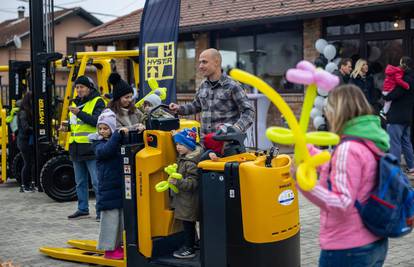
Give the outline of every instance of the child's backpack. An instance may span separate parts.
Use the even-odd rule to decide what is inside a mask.
[[[370,148],[363,139],[355,137],[346,137],[340,142],[351,140],[364,144],[375,156],[378,160],[378,186],[370,196],[367,202],[363,204],[358,201],[355,202],[355,206],[358,210],[364,224],[371,232],[377,236],[384,237],[401,237],[411,232],[413,228],[414,210],[414,191],[408,179],[401,169],[397,159],[394,155],[390,154],[378,153]]]

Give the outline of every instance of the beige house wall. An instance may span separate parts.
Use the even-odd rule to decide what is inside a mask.
[[[55,51],[66,55],[67,51],[67,38],[70,37],[76,38],[82,33],[86,32],[90,29],[94,27],[91,23],[79,16],[69,16],[56,24],[55,27]],[[30,36],[26,36],[22,38],[22,46],[19,50],[12,46],[0,48],[0,65],[8,65],[9,60],[30,60]],[[58,72],[55,77],[56,81],[56,85],[65,85],[67,81],[67,72]],[[2,84],[7,85],[8,83],[8,75],[2,74]]]

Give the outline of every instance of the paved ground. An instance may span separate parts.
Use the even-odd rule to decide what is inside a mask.
[[[98,225],[93,218],[74,221],[67,221],[66,216],[75,210],[76,203],[56,203],[43,193],[18,193],[17,183],[10,182],[0,186],[0,259],[4,261],[9,260],[22,267],[28,266],[39,267],[62,267],[85,266],[89,265],[54,260],[40,254],[37,249],[42,246],[53,246],[60,247],[65,246],[65,241],[69,239],[96,239],[98,235]],[[302,266],[316,266],[319,255],[318,239],[319,211],[302,197],[300,202],[300,212],[302,228],[301,237],[301,244]],[[387,267],[395,266],[414,267],[414,233],[407,237],[390,240],[390,248],[386,263]]]

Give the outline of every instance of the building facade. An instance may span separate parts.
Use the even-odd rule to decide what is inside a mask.
[[[214,47],[222,52],[224,70],[236,67],[246,70],[262,78],[281,93],[299,116],[303,99],[303,88],[292,86],[283,81],[285,72],[303,58],[313,62],[319,55],[314,46],[317,39],[323,38],[337,47],[337,58],[350,57],[354,60],[364,58],[368,60],[371,72],[375,78],[378,89],[381,84],[386,64],[396,64],[402,55],[414,56],[414,1],[396,0],[352,0],[346,1],[324,0],[268,0],[264,1],[230,0],[206,0],[202,1],[181,0],[180,34],[177,55],[177,81],[178,99],[185,101],[192,99],[196,89],[202,78],[197,72],[197,58],[205,48]],[[142,9],[141,9],[91,30],[73,43],[86,45],[98,50],[99,46],[115,45],[117,49],[137,49]],[[280,113],[272,106],[268,110],[267,125],[281,125]],[[130,66],[119,62],[118,71],[123,72],[128,79],[132,78]]]

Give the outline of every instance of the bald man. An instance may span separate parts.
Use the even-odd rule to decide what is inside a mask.
[[[216,49],[210,48],[201,53],[199,59],[199,70],[205,78],[200,85],[192,102],[184,105],[179,105],[172,102],[169,106],[170,110],[181,115],[187,115],[201,113],[201,134],[204,135],[216,131],[218,126],[223,123],[228,123],[233,125],[237,129],[242,132],[246,132],[248,128],[252,125],[255,114],[255,112],[244,91],[240,84],[222,72],[221,65],[222,60],[220,53]]]

